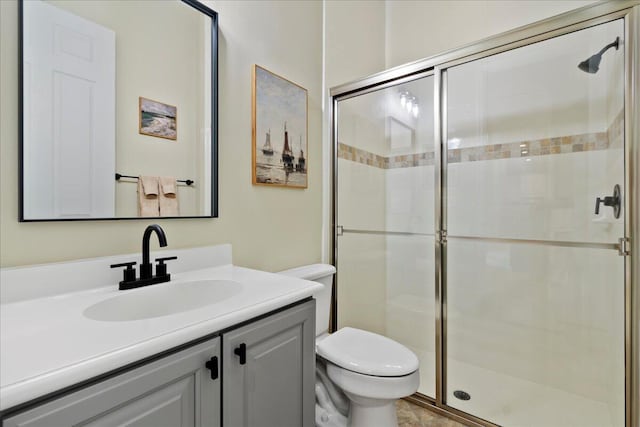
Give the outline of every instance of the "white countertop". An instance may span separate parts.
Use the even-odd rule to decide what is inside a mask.
[[[148,319],[131,321],[95,321],[84,316],[83,311],[93,304],[126,292],[144,292],[145,288],[119,292],[116,285],[9,303],[0,305],[0,410],[4,410],[24,402],[107,372],[226,328],[308,297],[321,288],[320,284],[299,279],[230,265],[172,274],[172,282],[150,286],[178,286],[185,281],[213,279],[234,281],[243,284],[242,292],[218,303],[214,300],[207,306],[180,313]]]

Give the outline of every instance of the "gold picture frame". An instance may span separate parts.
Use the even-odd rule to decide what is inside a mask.
[[[139,97],[139,133],[144,135],[173,140],[177,140],[177,107],[147,98]]]
[[[308,185],[308,93],[305,88],[262,67],[254,64],[252,71],[252,184],[258,185],[305,189]],[[264,140],[258,142],[258,135],[264,135]]]

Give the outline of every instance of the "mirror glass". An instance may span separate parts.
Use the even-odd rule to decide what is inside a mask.
[[[195,0],[91,0],[22,0],[21,5],[22,87],[21,184],[21,221],[110,219],[153,217],[217,217],[217,129],[217,14]]]

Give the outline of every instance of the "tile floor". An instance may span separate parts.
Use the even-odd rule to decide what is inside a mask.
[[[401,399],[396,403],[398,421],[399,427],[465,427],[464,425],[450,419],[437,414],[426,409]]]

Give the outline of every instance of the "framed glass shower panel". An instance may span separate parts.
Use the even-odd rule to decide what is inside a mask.
[[[402,82],[389,87],[339,100],[337,104],[337,217],[338,233],[336,257],[338,271],[337,302],[337,327],[352,326],[385,335],[412,349],[420,359],[421,382],[419,393],[435,398],[435,339],[434,182],[433,76],[425,76]]]
[[[620,19],[448,68],[446,72],[445,188],[446,212],[442,229],[446,231],[444,299],[446,308],[445,341],[446,405],[497,424],[532,426],[623,426],[625,422],[624,394],[625,260],[618,253],[618,239],[624,236],[625,159],[624,154],[624,21]],[[599,52],[603,52],[597,73],[578,65]]]

